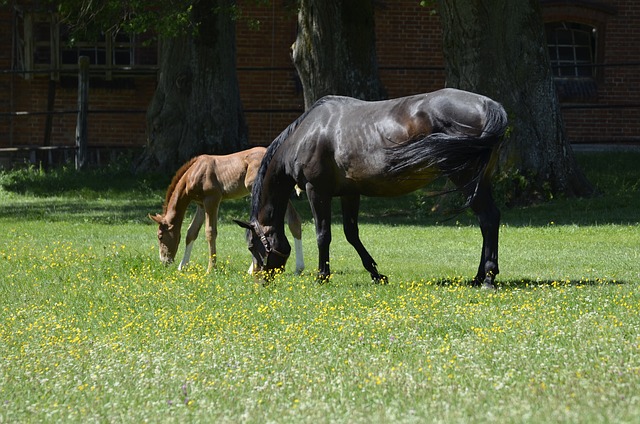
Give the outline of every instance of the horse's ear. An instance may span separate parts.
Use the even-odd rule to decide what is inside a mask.
[[[235,219],[232,220],[241,227],[246,229],[254,231],[254,227],[248,222]]]
[[[161,224],[163,220],[163,219],[162,215],[158,214],[153,215],[149,214],[148,213],[148,217],[153,221],[159,224]]]

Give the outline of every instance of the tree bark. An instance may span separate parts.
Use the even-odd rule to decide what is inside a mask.
[[[502,103],[509,115],[510,129],[502,148],[499,162],[501,172],[509,175],[510,187],[506,187],[513,202],[527,202],[546,199],[555,195],[582,196],[593,193],[593,187],[578,167],[573,152],[564,132],[564,127],[551,71],[538,0],[439,0],[439,11],[442,21],[447,81],[445,85],[484,94]]]
[[[247,147],[247,131],[241,104],[236,71],[236,53],[235,24],[230,7],[235,3],[231,0],[197,1],[192,11],[192,22],[200,22],[194,33],[163,40],[159,80],[157,88],[147,112],[147,126],[148,140],[146,148],[136,165],[137,172],[156,171],[171,173],[190,158],[200,154],[227,154]]]
[[[372,0],[301,0],[298,16],[299,28],[297,38],[292,48],[293,61],[301,80],[304,93],[305,108],[309,108],[316,100],[326,95],[343,95],[368,100],[379,100],[387,97],[379,78],[375,46],[374,9]]]

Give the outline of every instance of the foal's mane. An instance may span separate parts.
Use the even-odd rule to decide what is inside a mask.
[[[311,111],[328,100],[330,97],[323,97],[314,103],[311,108],[310,108],[302,114],[293,122],[282,131],[272,142],[267,149],[263,158],[257,175],[252,188],[252,207],[251,218],[252,220],[257,218],[259,210],[259,201],[263,187],[263,181],[269,166],[277,150],[290,135],[294,132],[297,127],[306,117]]]
[[[168,205],[172,195],[179,181],[198,158],[199,157],[194,157],[184,164],[178,169],[173,177],[171,182],[167,190],[165,200],[163,206],[163,215],[166,215]]]

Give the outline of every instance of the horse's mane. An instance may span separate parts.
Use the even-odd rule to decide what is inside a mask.
[[[263,181],[269,166],[277,150],[290,135],[294,132],[297,127],[313,109],[326,102],[331,97],[323,97],[314,103],[311,108],[310,108],[302,114],[293,122],[282,131],[272,142],[267,149],[263,158],[257,175],[252,188],[252,204],[251,219],[256,219],[259,211],[259,201],[263,187]]]
[[[184,164],[178,169],[173,177],[171,182],[167,190],[165,200],[163,206],[163,215],[166,215],[168,205],[172,195],[179,181],[198,158],[199,157],[194,157]]]

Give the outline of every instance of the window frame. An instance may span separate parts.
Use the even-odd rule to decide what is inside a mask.
[[[564,20],[560,21],[545,22],[545,32],[548,51],[553,75],[558,78],[586,78],[597,79],[598,73],[597,67],[598,57],[598,31],[596,27],[588,24]],[[549,39],[552,34],[554,39]]]
[[[569,2],[565,0],[539,0],[541,5],[541,10],[544,24],[555,22],[570,22],[587,25],[596,29],[597,33],[597,40],[595,48],[594,67],[597,71],[593,79],[595,84],[601,84],[605,82],[605,76],[608,70],[603,66],[605,55],[605,48],[607,41],[607,24],[610,17],[617,15],[618,12],[617,7],[608,2],[601,0],[582,0],[573,2]]]
[[[69,44],[65,38],[65,29],[55,13],[17,10],[14,25],[16,54],[13,60],[15,69],[24,71],[23,77],[28,80],[35,74],[49,70],[52,79],[60,80],[60,73],[72,74],[77,72],[78,66],[77,59],[83,51],[95,51],[91,57],[91,74],[95,76],[104,76],[106,80],[111,80],[115,76],[125,75],[130,76],[145,74],[158,69],[160,58],[159,43],[153,43],[149,46],[145,46],[145,36],[133,35],[122,33],[114,34],[110,32],[105,33],[99,41],[86,41],[82,40]],[[116,54],[128,51],[129,63],[117,63]],[[141,63],[143,57],[151,57],[149,63]],[[65,56],[75,56],[75,61],[65,60]]]

